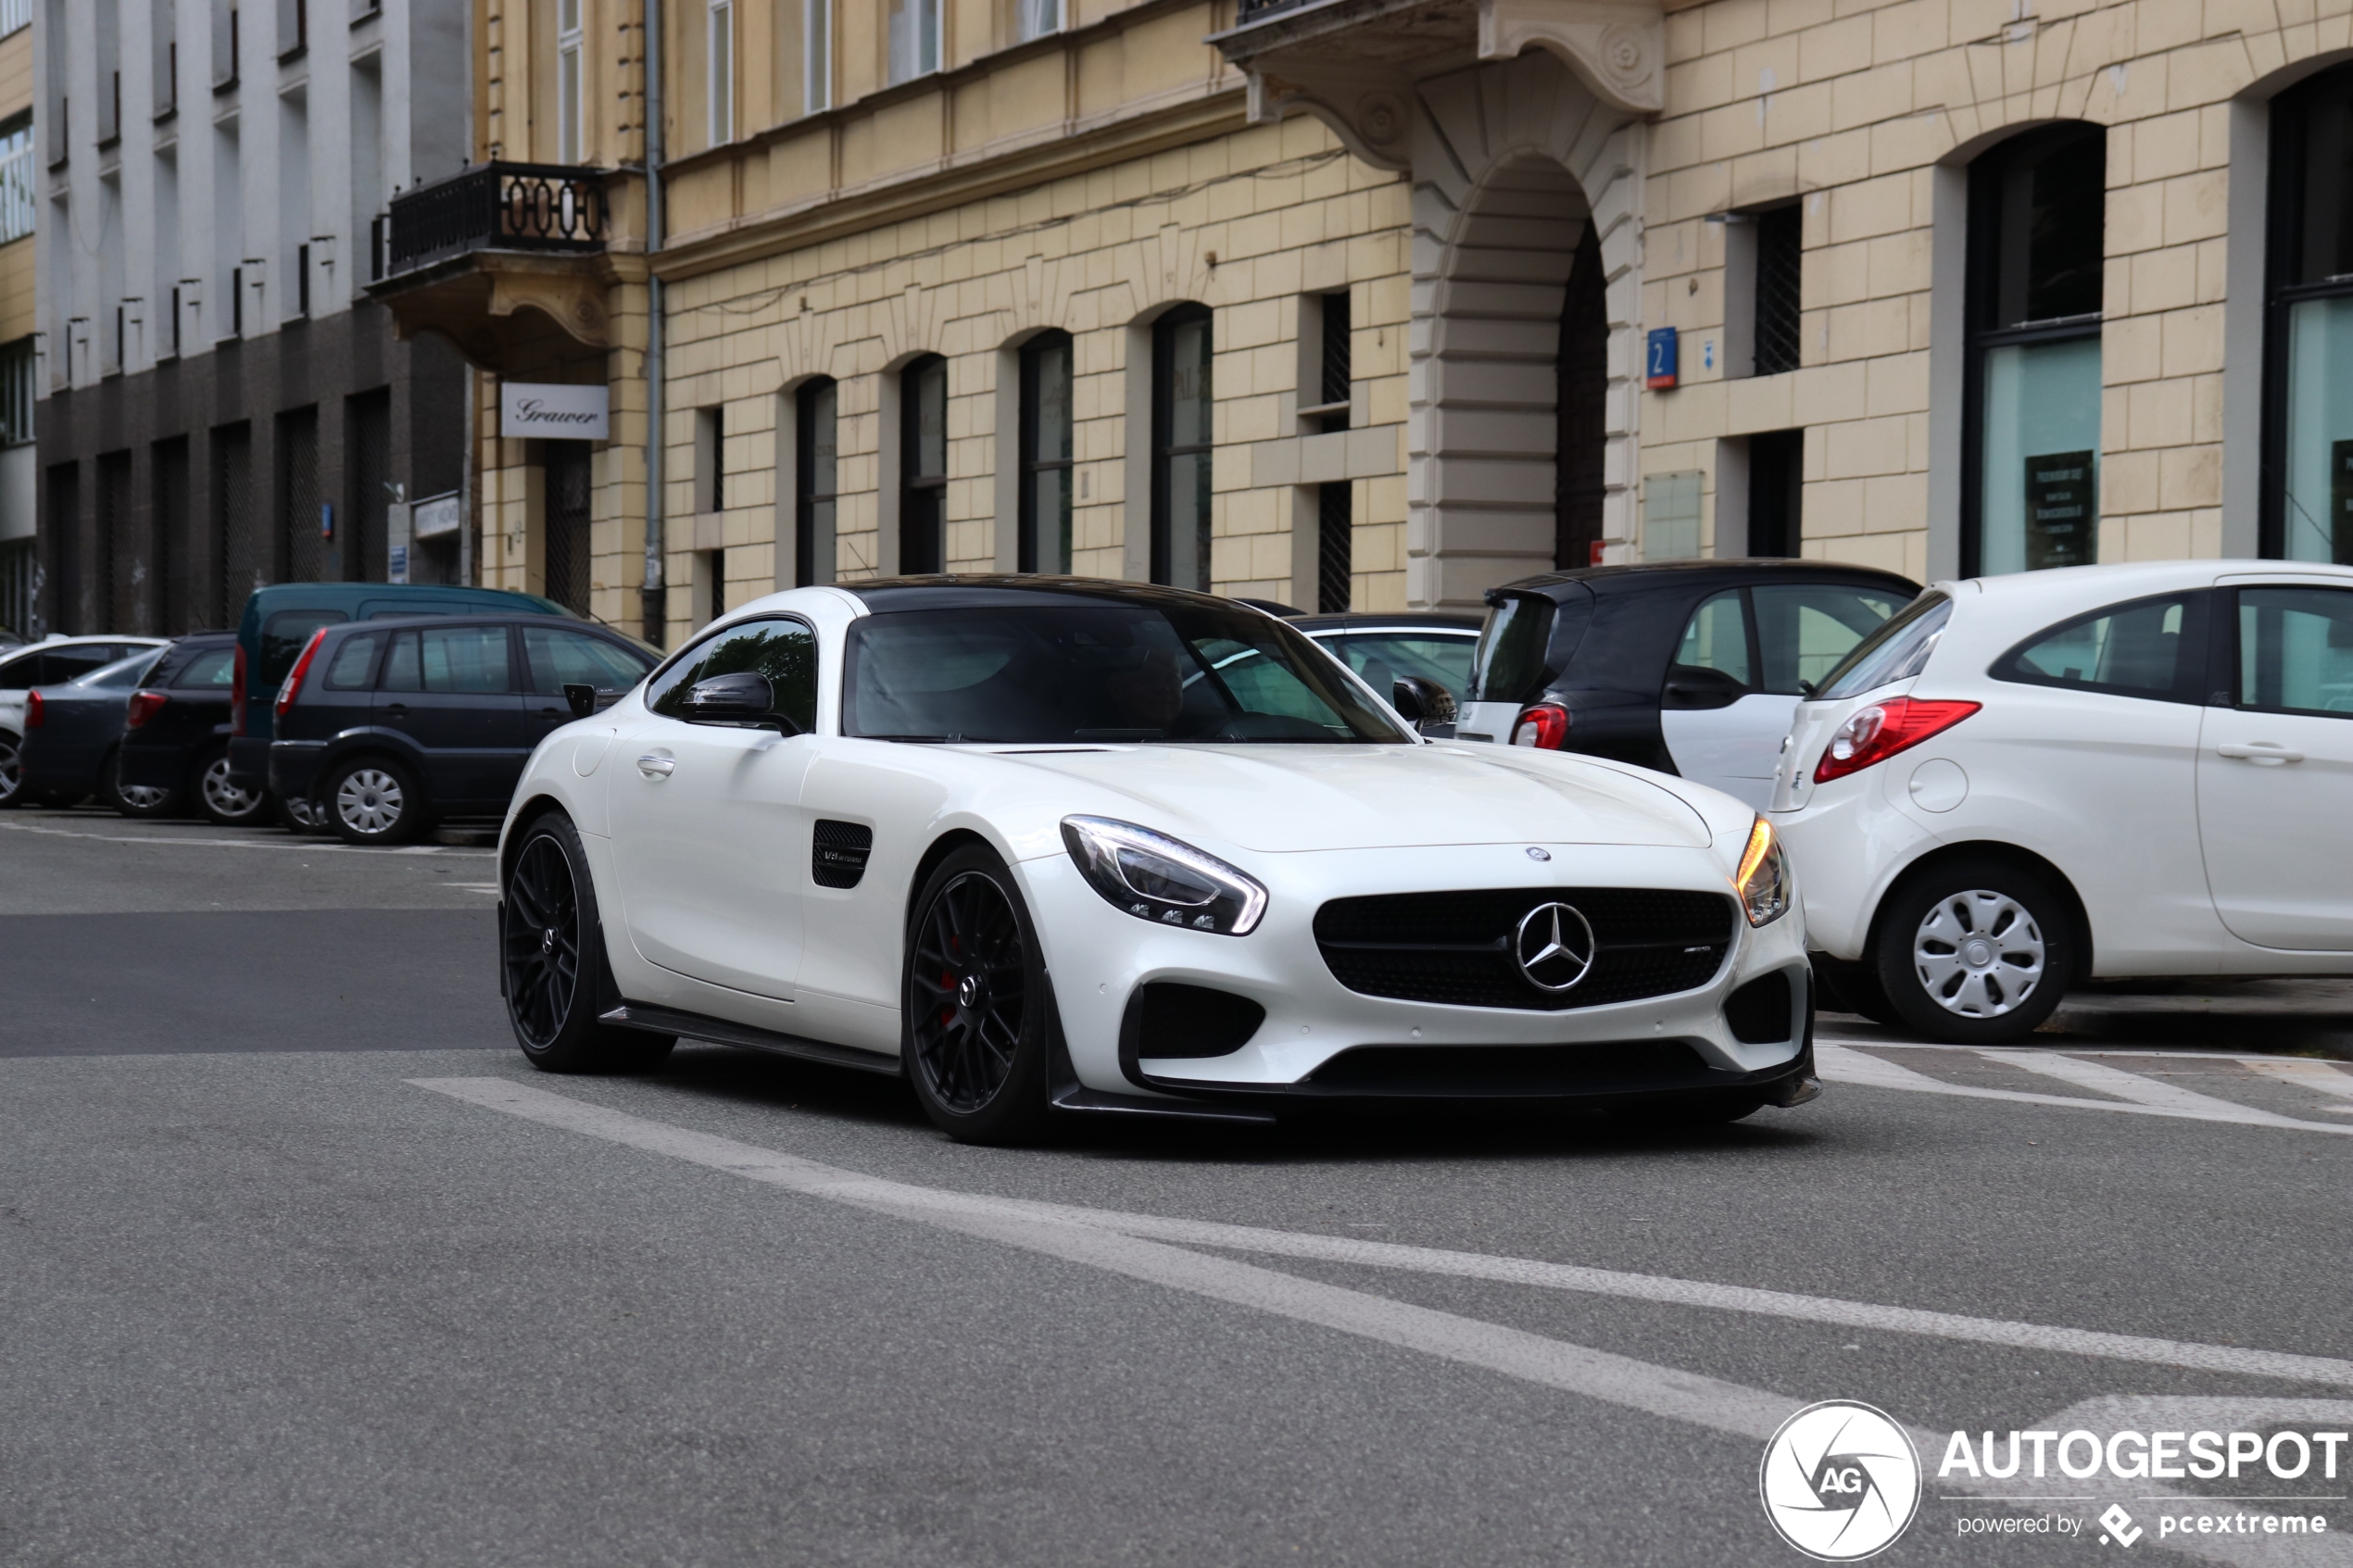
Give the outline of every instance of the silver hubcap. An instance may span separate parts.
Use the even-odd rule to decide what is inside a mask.
[[[167,790],[152,786],[118,786],[118,793],[126,803],[136,809],[152,809],[162,803],[169,794]]]
[[[6,740],[0,740],[0,802],[4,802],[13,797],[20,784],[20,765],[19,752],[15,745]]]
[[[200,786],[204,799],[214,810],[223,815],[243,815],[254,809],[258,798],[254,793],[240,788],[232,782],[228,759],[224,757],[214,759],[204,771]]]
[[[351,829],[361,834],[375,834],[390,831],[401,818],[404,798],[398,782],[384,771],[362,768],[345,776],[337,789],[334,807],[341,821]]]
[[[2032,997],[2043,979],[2047,954],[2045,937],[2025,908],[2007,894],[1981,889],[1952,894],[1929,909],[1914,938],[1915,970],[1927,995],[1949,1012],[1968,1018],[1994,1018],[2016,1010]]]

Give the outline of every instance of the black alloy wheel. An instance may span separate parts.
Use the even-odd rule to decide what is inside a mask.
[[[1009,871],[991,851],[974,846],[953,853],[932,873],[919,900],[908,944],[905,994],[908,1070],[919,1098],[936,1124],[963,1142],[1013,1142],[1034,1136],[1045,1123],[1048,1060],[1054,1010],[1034,934]]]
[[[597,1015],[607,972],[602,933],[584,851],[572,823],[560,814],[549,814],[532,824],[506,875],[500,935],[503,990],[518,1043],[534,1065],[551,1072],[630,1071],[657,1065],[673,1048],[673,1037],[603,1024]]]

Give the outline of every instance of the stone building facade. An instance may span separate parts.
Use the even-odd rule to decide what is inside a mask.
[[[660,0],[648,39],[647,0],[476,0],[476,159],[573,171],[608,213],[589,255],[506,234],[376,288],[406,331],[447,333],[476,365],[483,581],[552,592],[551,559],[585,608],[668,640],[772,587],[913,570],[1052,570],[1177,582],[1312,608],[1476,607],[1488,586],[1554,567],[1693,556],[1806,553],[1937,576],[2148,557],[2262,554],[2353,559],[2353,4],[2347,0]],[[499,435],[497,383],[604,385],[612,413],[606,440],[550,443]]]

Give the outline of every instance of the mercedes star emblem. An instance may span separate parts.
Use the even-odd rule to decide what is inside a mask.
[[[1567,992],[1580,983],[1592,969],[1597,946],[1589,921],[1574,907],[1555,901],[1539,905],[1527,913],[1518,925],[1514,947],[1518,966],[1530,983],[1550,993]]]

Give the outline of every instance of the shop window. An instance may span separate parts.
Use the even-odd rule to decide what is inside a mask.
[[[1029,341],[1021,350],[1020,453],[1021,473],[1017,568],[1024,572],[1069,573],[1072,560],[1074,444],[1072,339],[1066,332],[1051,332]]]
[[[2265,553],[2284,558],[2353,564],[2353,64],[2321,73],[2273,102],[2266,399]]]
[[[937,573],[944,570],[944,508],[947,481],[947,361],[938,356],[926,356],[900,371],[901,427],[901,475],[899,570],[903,574]]]
[[[1160,317],[1153,328],[1152,468],[1151,581],[1209,592],[1211,583],[1213,357],[1213,316],[1205,307],[1184,304]]]
[[[2070,123],[2020,135],[1983,155],[1970,169],[1964,570],[1973,576],[2088,564],[2097,559],[2106,133],[2097,126]]]
[[[797,435],[793,585],[805,586],[832,580],[837,481],[837,384],[828,378],[804,383],[794,395]]]

